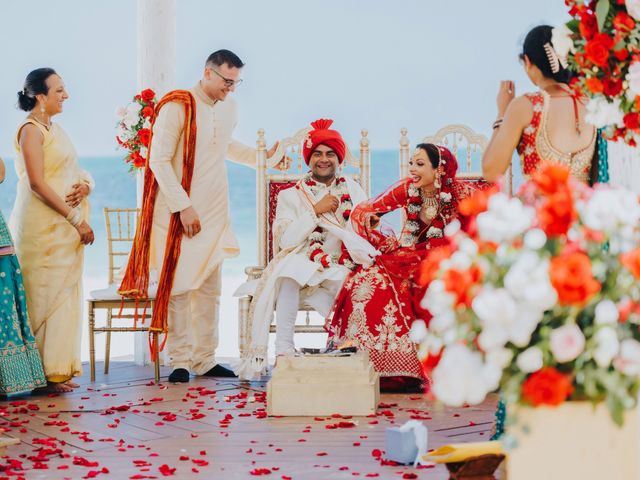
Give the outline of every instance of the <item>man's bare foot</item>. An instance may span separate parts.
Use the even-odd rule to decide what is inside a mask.
[[[66,382],[63,383],[66,385],[72,388],[73,389],[79,388],[80,386],[80,385],[70,380]]]
[[[73,388],[69,386],[64,383],[59,383],[47,382],[47,386],[38,388],[33,391],[34,394],[38,394],[40,393],[44,394],[57,393],[68,393],[73,391]]]

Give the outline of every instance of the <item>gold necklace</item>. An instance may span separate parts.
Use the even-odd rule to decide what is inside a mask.
[[[436,188],[429,192],[424,192],[421,188],[422,207],[422,211],[424,211],[425,217],[427,221],[432,220],[437,214],[439,205],[439,201]]]
[[[50,122],[48,123],[43,122],[39,119],[37,118],[35,114],[31,113],[27,116],[30,117],[38,123],[45,127],[48,131],[51,127],[51,123]]]

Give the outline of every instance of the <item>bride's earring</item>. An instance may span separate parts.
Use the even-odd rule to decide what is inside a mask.
[[[434,183],[434,187],[437,189],[440,189],[441,187],[440,177],[440,173],[438,172],[436,172]]]

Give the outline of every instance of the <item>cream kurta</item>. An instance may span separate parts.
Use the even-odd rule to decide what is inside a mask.
[[[238,255],[239,249],[230,221],[228,198],[228,184],[225,158],[255,168],[256,153],[254,149],[233,140],[232,134],[237,122],[237,110],[235,101],[229,97],[221,102],[213,102],[198,85],[190,90],[196,99],[196,139],[195,162],[190,195],[181,186],[183,158],[183,141],[185,117],[183,104],[170,103],[162,107],[154,125],[153,138],[149,164],[159,185],[159,189],[154,212],[150,261],[151,268],[160,271],[163,263],[168,228],[171,214],[192,206],[199,216],[202,229],[193,239],[183,236],[180,254],[171,295],[179,295],[199,288],[224,259]]]
[[[18,180],[16,198],[10,222],[15,241],[16,252],[22,268],[29,318],[41,356],[46,376],[49,381],[60,382],[81,374],[80,349],[82,317],[82,277],[84,248],[77,231],[66,219],[44,203],[31,189],[18,139],[22,127],[27,123],[35,125],[43,133],[44,180],[63,199],[71,190],[74,183],[85,182],[92,188],[93,182],[89,174],[79,168],[76,152],[68,136],[58,124],[53,123],[50,130],[32,120],[27,120],[19,127],[15,142],[17,157],[15,164]],[[85,220],[88,220],[89,206],[86,199],[80,204]]]
[[[234,371],[240,378],[252,380],[259,378],[266,364],[268,336],[279,286],[279,279],[290,278],[296,281],[302,289],[300,297],[301,303],[312,307],[325,317],[329,315],[337,294],[349,270],[341,265],[334,265],[324,269],[319,263],[310,260],[308,248],[310,236],[318,225],[328,231],[323,246],[324,253],[340,255],[345,234],[357,237],[353,233],[335,225],[336,219],[329,214],[317,216],[313,210],[313,206],[301,191],[295,188],[290,188],[279,192],[276,215],[273,225],[273,240],[276,252],[281,250],[271,261],[259,279],[241,285],[234,295],[238,296],[249,295],[253,296],[249,313],[251,320],[251,338],[250,347],[241,360],[234,365]],[[349,178],[345,177],[350,197],[354,206],[366,199],[366,195],[360,185]],[[328,194],[336,194],[331,189],[321,185],[315,199],[316,203]],[[307,195],[313,194],[307,189]],[[367,243],[358,237],[361,243]]]

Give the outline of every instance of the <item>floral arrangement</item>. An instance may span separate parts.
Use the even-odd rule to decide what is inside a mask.
[[[151,127],[155,113],[155,106],[157,102],[155,92],[151,89],[146,89],[134,96],[133,101],[125,107],[119,107],[116,112],[119,119],[117,126],[116,139],[120,147],[128,151],[124,159],[129,166],[129,171],[133,172],[145,167],[151,133]]]
[[[432,379],[432,393],[443,403],[454,406],[480,403],[489,392],[499,390],[507,403],[519,403],[532,406],[557,405],[568,400],[587,400],[606,403],[615,421],[621,423],[624,410],[635,406],[640,383],[640,202],[634,193],[601,185],[592,190],[572,179],[567,167],[547,164],[524,185],[522,200],[494,190],[482,191],[460,203],[464,229],[458,223],[445,229],[450,244],[433,251],[422,266],[421,281],[427,288],[422,304],[433,316],[427,329],[423,321],[413,322],[412,337],[420,345],[419,354]]]
[[[598,128],[605,128],[605,135],[612,140],[622,140],[632,146],[636,145],[637,140],[636,135],[640,133],[640,23],[640,0],[564,0],[570,8],[570,15],[574,18],[563,27],[554,29],[552,41],[555,50],[561,58],[566,58],[570,68],[578,74],[573,80],[572,86],[589,98],[587,120]]]
[[[343,265],[351,270],[355,268],[355,264],[343,244],[341,255],[334,254],[330,255],[324,251],[324,242],[326,238],[326,232],[322,227],[317,227],[310,236],[308,249],[309,253],[309,259],[313,262],[320,263],[323,268],[327,268],[333,265]],[[339,225],[347,221],[350,217],[353,206],[346,181],[344,177],[337,177],[335,182],[336,186],[335,192],[331,192],[340,200],[340,205],[335,213],[336,221]],[[312,199],[317,198],[319,184],[312,178],[311,173],[307,173],[300,181],[296,187],[297,188],[309,189]]]

